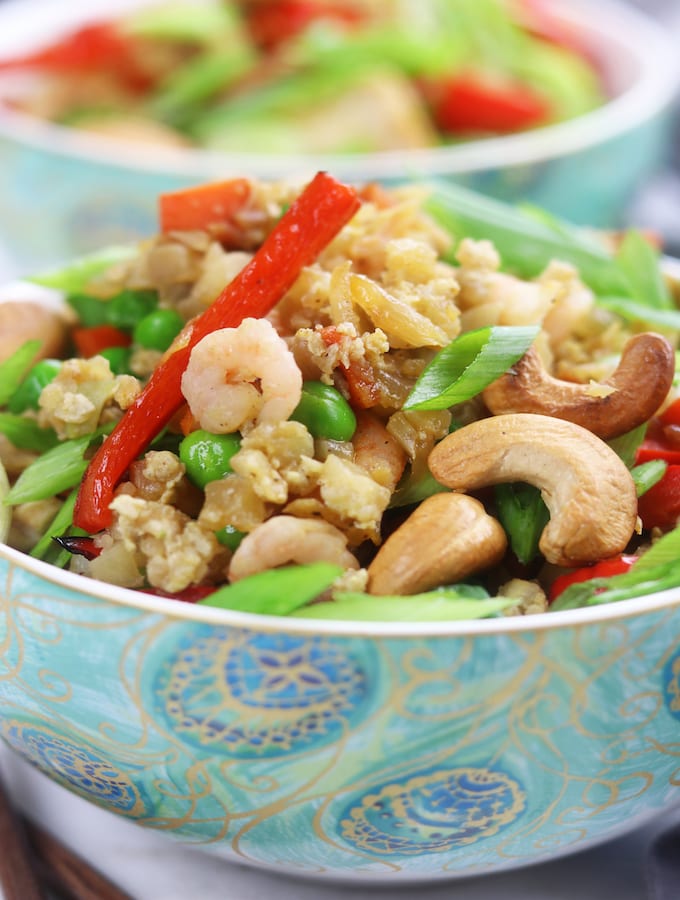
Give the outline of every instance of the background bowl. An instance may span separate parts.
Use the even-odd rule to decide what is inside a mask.
[[[548,0],[555,13],[566,22],[581,29],[587,43],[597,48],[601,67],[614,95],[606,105],[577,119],[526,133],[428,150],[345,156],[292,157],[260,154],[228,155],[203,151],[134,146],[39,121],[26,115],[0,108],[0,219],[7,251],[18,273],[53,264],[111,242],[134,239],[155,231],[157,197],[160,192],[213,179],[248,173],[258,177],[306,176],[323,167],[339,178],[355,181],[378,180],[391,183],[421,175],[451,177],[474,188],[506,200],[531,202],[580,224],[617,226],[636,190],[659,165],[667,145],[671,105],[677,86],[678,67],[675,40],[647,17],[615,0],[600,0],[595,16],[589,0]],[[55,4],[49,0],[6,0],[0,7],[0,57],[28,50],[76,24],[139,5],[140,0],[92,0],[85,15],[81,4]]]
[[[528,865],[591,846],[634,828],[678,802],[678,732],[680,712],[680,590],[586,610],[442,625],[304,622],[197,607],[99,583],[53,568],[0,544],[0,735],[9,747],[63,787],[112,812],[238,862],[299,875],[364,882],[434,881]]]

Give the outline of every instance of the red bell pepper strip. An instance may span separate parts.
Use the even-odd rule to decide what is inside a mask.
[[[680,464],[669,465],[662,478],[640,497],[638,503],[638,513],[646,530],[656,527],[665,530],[669,530],[675,527],[680,519]]]
[[[431,106],[434,119],[440,130],[450,134],[493,133],[509,133],[537,126],[549,119],[550,111],[547,101],[527,85],[514,82],[499,83],[485,79],[475,73],[460,73],[451,76],[425,82],[423,88],[426,97]]]
[[[93,534],[111,523],[112,517],[109,507],[116,486],[128,467],[182,406],[181,379],[193,347],[206,335],[218,329],[238,326],[245,317],[265,317],[293,284],[304,267],[310,264],[357,211],[360,202],[355,190],[336,181],[325,172],[319,172],[281,218],[252,259],[224,289],[214,302],[186,331],[184,344],[175,349],[155,370],[143,390],[99,449],[89,464],[79,490],[74,511],[74,524]]]
[[[193,230],[203,230],[212,224],[225,222],[244,207],[251,194],[251,183],[243,177],[227,181],[211,183],[174,192],[161,194],[159,198],[159,214],[161,232]]]
[[[85,358],[89,358],[110,347],[126,347],[131,345],[131,336],[116,327],[104,324],[98,326],[74,328],[71,334],[74,344],[79,355]]]
[[[131,88],[142,91],[151,86],[151,80],[135,59],[133,45],[130,39],[119,31],[113,23],[103,22],[84,26],[55,43],[35,52],[12,58],[0,60],[0,69],[37,68],[72,74],[86,74],[105,71],[116,77]]]
[[[586,566],[557,577],[550,588],[548,600],[551,604],[561,593],[574,584],[585,582],[597,578],[606,578],[626,573],[639,558],[635,555],[628,555],[624,554],[609,559],[603,560],[592,565]]]

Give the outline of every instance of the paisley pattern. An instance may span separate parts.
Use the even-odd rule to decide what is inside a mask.
[[[360,805],[351,808],[341,823],[342,835],[357,847],[380,854],[405,854],[440,853],[493,835],[516,819],[525,807],[524,794],[518,782],[504,773],[487,769],[462,768],[446,771],[438,771],[408,779],[405,783],[389,784],[362,798]]]
[[[680,650],[671,656],[664,669],[664,695],[669,712],[676,718],[680,720]]]
[[[341,653],[330,643],[321,639],[310,640],[278,634],[242,634],[235,640],[223,629],[215,631],[204,629],[203,634],[184,642],[175,655],[161,671],[156,691],[162,709],[176,734],[200,748],[240,758],[258,758],[285,755],[325,744],[339,737],[360,711],[367,692],[366,676],[358,661]]]
[[[0,737],[14,750],[62,786],[115,813],[243,863],[333,878],[424,879],[465,876],[536,862],[604,840],[679,802],[678,723],[680,716],[680,601],[658,609],[540,630],[509,631],[493,621],[484,636],[385,636],[296,633],[291,622],[285,631],[206,622],[174,615],[108,602],[41,578],[0,546]]]
[[[0,732],[8,744],[23,757],[43,772],[80,795],[125,816],[139,818],[144,811],[145,805],[137,789],[128,776],[116,766],[93,750],[81,745],[77,745],[42,724],[7,720],[0,723]]]

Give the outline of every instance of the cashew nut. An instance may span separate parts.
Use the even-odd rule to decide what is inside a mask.
[[[452,433],[435,446],[428,459],[431,472],[440,483],[457,491],[468,491],[504,482],[526,482],[539,488],[551,516],[540,538],[539,547],[547,561],[562,566],[580,565],[612,556],[623,551],[633,535],[637,517],[637,500],[634,482],[624,463],[609,446],[589,431],[573,423],[542,415],[516,413],[492,417],[476,421]]]
[[[569,421],[582,426],[606,441],[630,431],[647,421],[659,408],[668,394],[675,371],[675,360],[673,348],[665,338],[655,333],[641,333],[631,338],[625,346],[617,369],[602,385],[613,390],[600,396],[590,385],[568,382],[554,378],[546,371],[536,350],[532,347],[514,367],[485,389],[482,396],[487,407],[493,414],[516,413],[537,413]]]
[[[42,345],[35,357],[36,360],[46,357],[59,355],[65,341],[66,333],[66,324],[59,314],[37,303],[22,301],[7,301],[0,303],[0,361],[7,359],[28,340],[37,339],[41,341]]]
[[[439,493],[428,498],[419,505],[409,517],[384,543],[368,568],[368,593],[375,595],[419,593],[441,585],[454,583],[476,572],[499,563],[507,547],[506,535],[499,522],[487,514],[483,506],[478,500],[460,493]]]

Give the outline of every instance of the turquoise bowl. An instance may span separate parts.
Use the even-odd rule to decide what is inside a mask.
[[[578,223],[616,228],[621,223],[637,191],[662,164],[669,141],[669,130],[678,84],[678,56],[674,37],[649,18],[620,0],[599,0],[595,16],[591,0],[543,0],[570,28],[577,29],[596,52],[613,98],[597,110],[573,120],[527,133],[427,150],[360,155],[302,157],[258,154],[234,155],[133,145],[50,124],[0,107],[0,222],[5,222],[3,241],[18,275],[85,253],[112,242],[134,240],[155,232],[157,194],[210,180],[248,174],[267,180],[286,176],[304,178],[323,168],[338,178],[358,182],[374,180],[392,184],[425,176],[449,178],[504,200],[530,202]],[[25,50],[84,19],[99,17],[137,4],[142,0],[97,0],[88,4],[57,4],[50,0],[6,0],[0,6],[0,56]]]
[[[606,841],[655,817],[680,801],[680,590],[587,610],[442,625],[294,621],[198,607],[102,584],[36,561],[0,545],[0,735],[10,748],[63,787],[111,812],[238,863],[317,878],[398,885],[496,872],[548,860]]]

